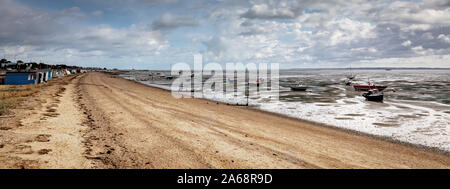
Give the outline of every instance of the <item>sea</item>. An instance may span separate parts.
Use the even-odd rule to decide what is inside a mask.
[[[262,91],[262,87],[269,87],[269,79],[260,81],[259,87],[252,81],[239,83],[233,79],[224,77],[225,91],[232,94],[223,96],[213,95],[219,92],[213,87],[201,87],[202,84],[193,87],[197,90],[202,90],[204,95],[200,97],[235,105],[248,104],[250,107],[291,117],[358,132],[435,149],[446,152],[450,152],[450,70],[440,69],[366,69],[353,70],[349,74],[349,70],[337,69],[311,70],[280,70],[278,79],[280,88]],[[170,78],[170,71],[143,71],[131,70],[119,73],[121,77],[155,87],[171,90],[172,83],[178,78]],[[356,75],[353,84],[366,84],[370,82],[377,85],[389,86],[384,93],[384,102],[368,102],[362,95],[363,91],[355,91],[353,86],[346,86],[345,82],[350,74]],[[306,91],[292,91],[288,86],[299,83],[308,87]],[[236,90],[249,87],[248,97],[243,94],[246,90]],[[205,77],[202,81],[206,81],[209,77]]]

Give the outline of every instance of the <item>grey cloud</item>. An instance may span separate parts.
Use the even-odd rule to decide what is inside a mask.
[[[177,0],[147,0],[147,2],[152,3],[162,3],[160,2],[169,3],[174,3],[179,1]]]
[[[245,27],[249,26],[253,26],[255,24],[251,22],[252,21],[247,20],[243,22],[239,25]]]
[[[148,31],[145,26],[134,25],[128,28],[118,29],[113,28],[107,25],[91,26],[83,26],[76,24],[84,19],[79,8],[75,7],[52,13],[48,13],[33,9],[9,0],[2,0],[0,3],[0,23],[2,23],[2,27],[0,27],[0,54],[4,56],[15,57],[31,57],[35,56],[42,57],[60,57],[60,61],[64,61],[64,57],[72,54],[76,57],[117,57],[117,55],[124,56],[147,56],[160,51],[167,47],[167,42],[162,38],[160,33],[156,31]]]
[[[35,45],[40,43],[45,36],[52,36],[64,32],[64,27],[56,21],[57,18],[52,15],[36,10],[31,9],[20,5],[12,1],[8,0],[2,0],[0,3],[0,23],[3,25],[0,28],[0,45],[6,45],[10,44],[17,45]]]
[[[125,5],[141,3],[174,3],[179,1],[177,0],[107,0],[109,1],[104,1],[108,4],[112,2],[114,4],[121,4]]]
[[[446,9],[450,7],[450,1],[446,0],[428,0],[423,2],[424,3],[422,7],[426,8],[437,9]]]
[[[261,35],[267,33],[263,30],[250,30],[248,31],[244,31],[239,33],[239,35],[246,36],[257,35]]]
[[[78,20],[86,19],[89,16],[85,14],[84,14],[79,7],[70,7],[72,8],[65,9],[58,12],[51,16],[55,18],[55,20],[62,20],[65,22],[72,22]]]
[[[181,16],[169,14],[166,14],[156,20],[151,24],[151,28],[154,30],[169,30],[181,27],[189,27],[198,26],[199,24],[195,19],[194,17],[190,16]]]
[[[243,31],[240,32],[239,35],[247,36],[254,35],[260,35],[267,34],[272,32],[272,28],[270,28],[261,24],[254,24],[252,23],[244,22],[240,25],[243,26]]]
[[[270,7],[266,4],[258,4],[260,5],[255,5],[246,12],[240,16],[244,18],[257,19],[291,19],[296,17],[297,16],[295,12],[291,9],[287,7],[276,8],[272,8]]]
[[[319,10],[325,12],[327,12],[339,5],[339,1],[332,0],[324,2],[320,1],[312,0],[283,0],[279,1],[258,1],[254,4],[244,13],[240,15],[242,18],[255,19],[292,19],[296,18],[301,15],[307,10],[312,10],[316,11]]]
[[[223,38],[216,36],[215,36],[209,40],[203,42],[203,44],[207,47],[207,51],[211,53],[216,57],[220,57],[224,55],[226,53],[228,46]]]

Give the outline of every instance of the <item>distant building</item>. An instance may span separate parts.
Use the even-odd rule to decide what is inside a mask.
[[[6,69],[6,65],[8,64],[8,60],[6,59],[1,59],[0,62],[0,69]]]

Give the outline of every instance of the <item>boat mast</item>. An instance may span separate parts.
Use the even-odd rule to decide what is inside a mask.
[[[354,76],[352,69],[352,65],[350,62],[350,76],[353,80]]]

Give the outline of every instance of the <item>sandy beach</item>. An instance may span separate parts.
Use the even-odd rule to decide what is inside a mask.
[[[0,119],[0,168],[263,168],[450,168],[450,156],[421,149],[411,146],[391,142],[312,123],[254,110],[247,107],[230,106],[203,99],[174,99],[170,92],[123,79],[113,75],[92,72],[94,73],[73,75],[53,80],[43,86],[41,91],[29,98],[18,108],[12,110],[14,117]]]

